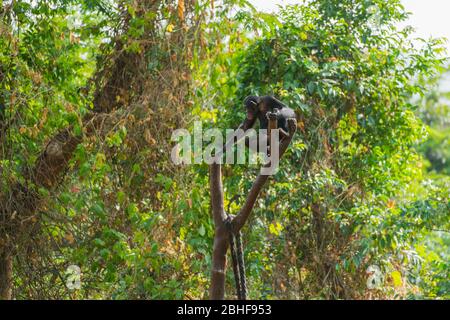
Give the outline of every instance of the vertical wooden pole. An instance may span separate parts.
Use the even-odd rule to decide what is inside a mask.
[[[271,134],[272,130],[277,129],[277,122],[276,115],[273,113],[269,112],[267,113],[268,123],[268,138],[267,136],[268,142],[267,141],[268,147],[268,154],[269,156],[272,149],[271,140]]]
[[[12,256],[6,252],[0,253],[0,300],[12,300]]]

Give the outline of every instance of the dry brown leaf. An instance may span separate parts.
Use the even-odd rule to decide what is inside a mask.
[[[72,233],[68,232],[70,233],[68,233],[65,235],[65,239],[71,244],[75,243],[74,242],[74,235],[73,237]]]
[[[156,142],[154,138],[153,138],[149,129],[147,127],[144,132],[144,138],[146,142],[150,145],[154,145]]]
[[[183,23],[184,19],[184,11],[185,7],[184,4],[184,0],[179,0],[178,3],[178,16],[181,22],[182,21]]]
[[[387,202],[387,207],[390,209],[394,209],[396,205],[396,204],[395,200],[391,199]]]

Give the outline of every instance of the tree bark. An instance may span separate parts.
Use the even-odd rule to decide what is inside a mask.
[[[35,162],[34,167],[24,173],[24,177],[36,186],[52,190],[58,183],[62,175],[66,170],[76,148],[82,141],[82,137],[75,136],[71,126],[60,131],[51,138]],[[22,218],[34,215],[39,209],[41,203],[39,194],[34,189],[20,183],[11,187],[12,195],[0,195],[0,213],[4,224],[11,223],[12,217],[16,214]],[[112,116],[108,113],[112,111],[108,99],[111,95],[115,98],[117,90],[130,91],[132,83],[130,74],[130,81],[123,81],[123,87],[111,89],[110,85],[99,87],[96,96],[96,104],[93,112],[86,115],[83,120],[86,136],[97,133],[98,129],[111,121]],[[15,253],[9,250],[14,242],[14,226],[7,235],[1,233],[6,229],[0,230],[0,252],[4,252],[0,257],[0,299],[12,299],[12,263]],[[134,59],[129,55],[119,51],[119,56],[115,59],[112,78],[116,75],[126,71],[128,61],[138,61],[139,55]],[[117,45],[119,50],[121,46]]]
[[[214,300],[219,300],[224,298],[225,279],[226,261],[227,263],[226,255],[228,244],[228,233],[224,223],[226,216],[223,205],[223,191],[221,175],[221,164],[212,164],[210,168],[210,186],[212,209],[213,217],[215,228],[215,233],[213,251],[212,272],[211,277],[210,298]]]
[[[6,252],[0,253],[0,300],[10,300],[12,297],[12,258],[10,254]]]

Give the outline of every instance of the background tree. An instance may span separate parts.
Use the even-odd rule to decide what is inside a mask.
[[[398,295],[401,290],[410,288],[408,265],[416,254],[410,245],[427,224],[439,225],[441,220],[423,209],[411,210],[415,197],[409,197],[411,182],[419,180],[421,160],[413,147],[426,132],[414,113],[416,106],[410,101],[414,95],[426,93],[426,89],[413,81],[419,75],[424,78],[439,70],[440,40],[418,45],[410,39],[411,29],[400,30],[396,26],[406,15],[399,1],[312,1],[306,6],[291,6],[281,10],[279,19],[263,17],[267,23],[262,36],[252,40],[249,46],[231,55],[233,60],[221,64],[229,70],[212,83],[216,85],[217,104],[228,106],[218,117],[224,124],[239,123],[236,102],[251,94],[274,94],[298,110],[299,134],[292,150],[288,152],[289,164],[282,164],[282,169],[277,176],[279,183],[269,188],[262,197],[253,224],[249,229],[247,259],[252,275],[249,286],[255,297],[276,298],[355,298]],[[383,289],[368,292],[366,271],[371,264],[379,266],[385,276]],[[226,178],[225,190],[248,189],[249,173],[246,168]],[[448,208],[448,194],[432,206],[442,209]],[[448,220],[448,215],[443,209],[441,216]]]

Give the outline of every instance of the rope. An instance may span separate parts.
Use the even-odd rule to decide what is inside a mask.
[[[241,297],[238,299],[242,300],[246,300],[247,296],[247,287],[245,271],[245,267],[243,253],[243,245],[241,239],[241,234],[239,231],[236,236],[236,240],[237,254],[239,271],[240,285]]]
[[[247,294],[247,288],[245,272],[245,267],[243,255],[243,248],[240,231],[235,235],[233,231],[232,224],[232,220],[229,214],[225,222],[227,228],[229,232],[230,252],[231,252],[233,272],[234,273],[235,283],[237,294],[237,298],[240,300],[246,300]]]

